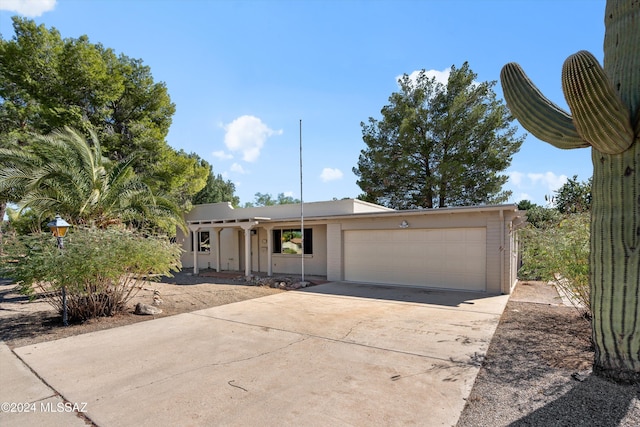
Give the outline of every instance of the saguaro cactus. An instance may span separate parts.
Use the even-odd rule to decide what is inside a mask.
[[[518,64],[511,63],[504,66],[500,75],[507,105],[524,128],[540,139],[562,149],[569,149],[591,146],[593,163],[590,276],[593,337],[595,348],[594,373],[623,382],[640,382],[640,0],[608,0],[605,11],[604,68],[600,66],[594,56],[583,50],[569,57],[563,65],[562,74],[563,91],[572,114],[567,114],[543,96],[526,76]]]

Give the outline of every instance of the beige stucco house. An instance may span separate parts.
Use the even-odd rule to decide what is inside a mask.
[[[417,286],[509,294],[516,282],[518,252],[516,226],[523,218],[516,205],[505,205],[414,210],[396,210],[354,199],[332,201],[235,209],[228,203],[196,205],[186,216],[189,231],[188,235],[178,232],[177,239],[184,249],[182,259],[183,267],[197,270],[207,268],[223,271],[244,271],[247,276],[254,274],[302,274],[326,276],[328,280]]]

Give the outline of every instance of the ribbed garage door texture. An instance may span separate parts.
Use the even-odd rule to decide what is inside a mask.
[[[392,230],[358,230],[344,231],[345,280],[350,281],[424,286],[444,288],[485,291],[486,287],[486,228],[457,228],[455,229],[414,229]]]

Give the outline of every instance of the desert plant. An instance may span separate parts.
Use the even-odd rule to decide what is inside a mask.
[[[522,258],[523,264],[519,274],[521,278],[526,279],[542,280],[554,282],[556,286],[587,319],[591,318],[589,283],[589,214],[573,214],[565,216],[560,220],[548,222],[538,227],[531,224],[521,230],[519,235],[522,246]]]
[[[593,339],[595,352],[593,373],[622,382],[640,382],[640,211],[639,207],[640,173],[640,9],[638,0],[607,0],[605,13],[604,68],[590,52],[582,51],[570,56],[563,65],[562,74],[563,92],[572,114],[568,114],[542,95],[525,74],[518,64],[512,63],[503,66],[501,80],[507,105],[522,126],[538,138],[559,148],[570,149],[590,146],[594,170],[592,179],[590,259],[590,285]]]
[[[15,280],[22,294],[45,299],[62,314],[62,287],[66,290],[69,321],[79,321],[102,316],[111,316],[126,309],[127,302],[133,297],[145,282],[178,270],[180,266],[180,248],[165,237],[144,236],[127,230],[76,228],[65,239],[64,249],[58,249],[55,239],[48,233],[38,233],[24,236],[16,235],[5,236],[5,253],[2,258],[0,273]]]

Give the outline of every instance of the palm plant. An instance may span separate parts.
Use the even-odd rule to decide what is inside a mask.
[[[44,136],[35,134],[24,149],[0,149],[0,164],[4,165],[0,173],[0,191],[6,191],[11,188],[19,188],[23,190],[21,199],[16,200],[22,209],[29,208],[43,218],[51,217],[58,213],[74,224],[89,224],[102,228],[115,224],[132,224],[139,228],[154,226],[167,229],[172,226],[182,226],[182,219],[179,207],[169,199],[154,195],[147,185],[135,174],[132,167],[133,157],[114,163],[102,156],[101,145],[95,134],[91,132],[90,144],[79,131],[69,128],[65,128]]]

